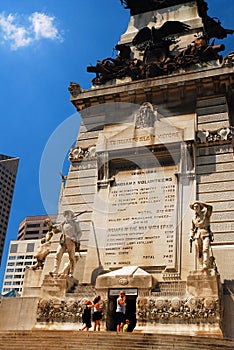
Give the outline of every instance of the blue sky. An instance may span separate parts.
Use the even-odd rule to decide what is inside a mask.
[[[79,116],[75,113],[75,109],[69,100],[70,95],[67,89],[71,81],[78,82],[84,90],[91,87],[91,80],[95,75],[86,72],[86,66],[95,65],[97,60],[115,55],[112,50],[126,29],[129,18],[129,11],[124,9],[118,0],[0,0],[0,103],[1,119],[0,142],[0,153],[20,158],[17,180],[14,195],[0,276],[1,287],[7,253],[10,240],[16,239],[19,224],[26,216],[47,214],[48,209],[50,214],[57,210],[57,203],[61,180],[58,172],[63,168],[66,172],[68,161],[63,164],[70,147],[75,141],[79,126]],[[234,0],[208,0],[209,10],[207,15],[218,17],[225,28],[234,29],[233,13],[234,7]],[[45,186],[45,179],[39,184],[41,158],[45,160],[48,153],[58,160],[53,166],[47,161],[42,162],[43,174],[48,176],[48,187]],[[226,47],[225,53],[233,50],[233,35],[228,38],[222,41]],[[50,193],[49,204],[45,202],[45,191],[50,191],[53,186],[54,192]],[[41,198],[41,187],[43,187],[43,198]],[[50,145],[54,146],[52,155]]]

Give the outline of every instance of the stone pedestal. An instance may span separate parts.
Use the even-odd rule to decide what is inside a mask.
[[[25,271],[24,282],[24,286],[22,294],[23,297],[40,297],[41,291],[41,286],[43,279],[43,270],[41,269],[36,270],[28,269]]]
[[[189,273],[187,280],[186,291],[184,295],[168,295],[166,288],[164,292],[157,296],[157,292],[146,298],[139,297],[137,310],[138,316],[138,322],[137,329],[143,331],[152,331],[162,333],[180,334],[208,336],[222,337],[221,323],[222,319],[222,314],[221,299],[222,301],[221,286],[219,276],[213,268],[205,271],[193,271]]]
[[[70,292],[72,288],[76,286],[78,283],[78,281],[72,277],[68,276],[67,276],[63,278],[53,277],[49,275],[46,275],[43,281],[41,288],[41,296],[42,298],[51,297],[56,297],[61,298],[65,297],[66,292]]]
[[[220,294],[220,281],[219,276],[214,269],[210,269],[202,271],[199,270],[191,271],[187,278],[187,291],[188,295],[196,297],[203,297],[205,298],[210,297],[219,298]]]

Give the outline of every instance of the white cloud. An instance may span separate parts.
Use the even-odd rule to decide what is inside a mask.
[[[16,49],[30,44],[32,39],[30,37],[27,32],[27,29],[21,26],[18,26],[14,24],[15,17],[11,14],[7,16],[7,17],[2,14],[0,14],[0,34],[2,37],[3,41],[8,42],[10,42],[10,45],[12,49]]]
[[[33,42],[44,39],[57,40],[62,41],[62,37],[54,23],[55,18],[47,15],[43,13],[35,12],[25,20],[22,15],[21,17],[16,15],[10,14],[6,16],[4,13],[0,13],[0,41],[3,43],[9,43],[11,50],[16,50],[22,47],[28,46],[32,44]],[[27,23],[19,24],[19,19]]]
[[[33,29],[34,34],[35,32],[35,37],[36,39],[45,38],[54,40],[55,39],[61,40],[61,36],[58,31],[58,30],[54,25],[53,23],[55,18],[54,17],[50,17],[42,13],[40,13],[36,12],[32,14],[29,19],[32,23]]]

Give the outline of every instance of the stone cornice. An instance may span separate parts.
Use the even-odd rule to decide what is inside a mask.
[[[78,111],[79,111],[89,106],[102,103],[115,102],[122,102],[122,98],[126,102],[131,102],[131,96],[136,95],[148,94],[152,93],[156,94],[164,90],[169,90],[178,89],[178,87],[195,86],[201,86],[204,84],[215,84],[227,81],[228,86],[234,78],[234,66],[230,67],[216,67],[208,69],[203,69],[194,71],[187,71],[182,73],[174,74],[170,76],[157,77],[143,80],[133,81],[123,81],[123,83],[102,86],[95,88],[83,91],[75,97],[71,96],[71,101]],[[129,97],[129,101],[125,100]]]

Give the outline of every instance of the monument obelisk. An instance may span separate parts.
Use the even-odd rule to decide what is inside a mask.
[[[224,28],[219,21],[209,16],[207,3],[203,0],[164,0],[160,1],[122,0],[121,4],[130,10],[130,20],[127,30],[116,45],[117,57],[97,61],[97,65],[87,67],[88,72],[95,74],[91,89],[83,90],[76,82],[69,85],[72,103],[81,116],[82,122],[77,140],[69,155],[71,164],[59,206],[59,216],[69,210],[76,215],[83,213],[78,219],[81,233],[80,251],[76,253],[77,262],[74,268],[73,276],[69,276],[69,265],[67,265],[67,276],[50,275],[59,241],[59,235],[54,235],[51,252],[46,258],[43,270],[29,271],[24,295],[29,297],[33,290],[32,281],[37,281],[37,325],[46,326],[48,320],[63,323],[58,316],[48,316],[63,314],[69,286],[76,281],[77,285],[74,294],[81,305],[83,296],[101,295],[105,305],[103,321],[107,330],[116,330],[115,309],[117,296],[123,288],[127,297],[127,314],[132,330],[139,331],[221,336],[230,332],[232,306],[227,296],[223,296],[221,285],[228,286],[233,279],[233,272],[230,268],[233,257],[233,201],[230,196],[234,189],[232,146],[233,132],[233,97],[234,61],[232,53],[222,57],[223,46],[222,40],[234,30]],[[68,262],[68,256],[64,254],[61,266]],[[194,216],[195,203],[200,203],[199,209]],[[221,41],[216,45],[212,42],[214,38]],[[204,267],[198,264],[202,257]],[[222,303],[226,305],[224,315]],[[78,321],[72,316],[72,322]]]

